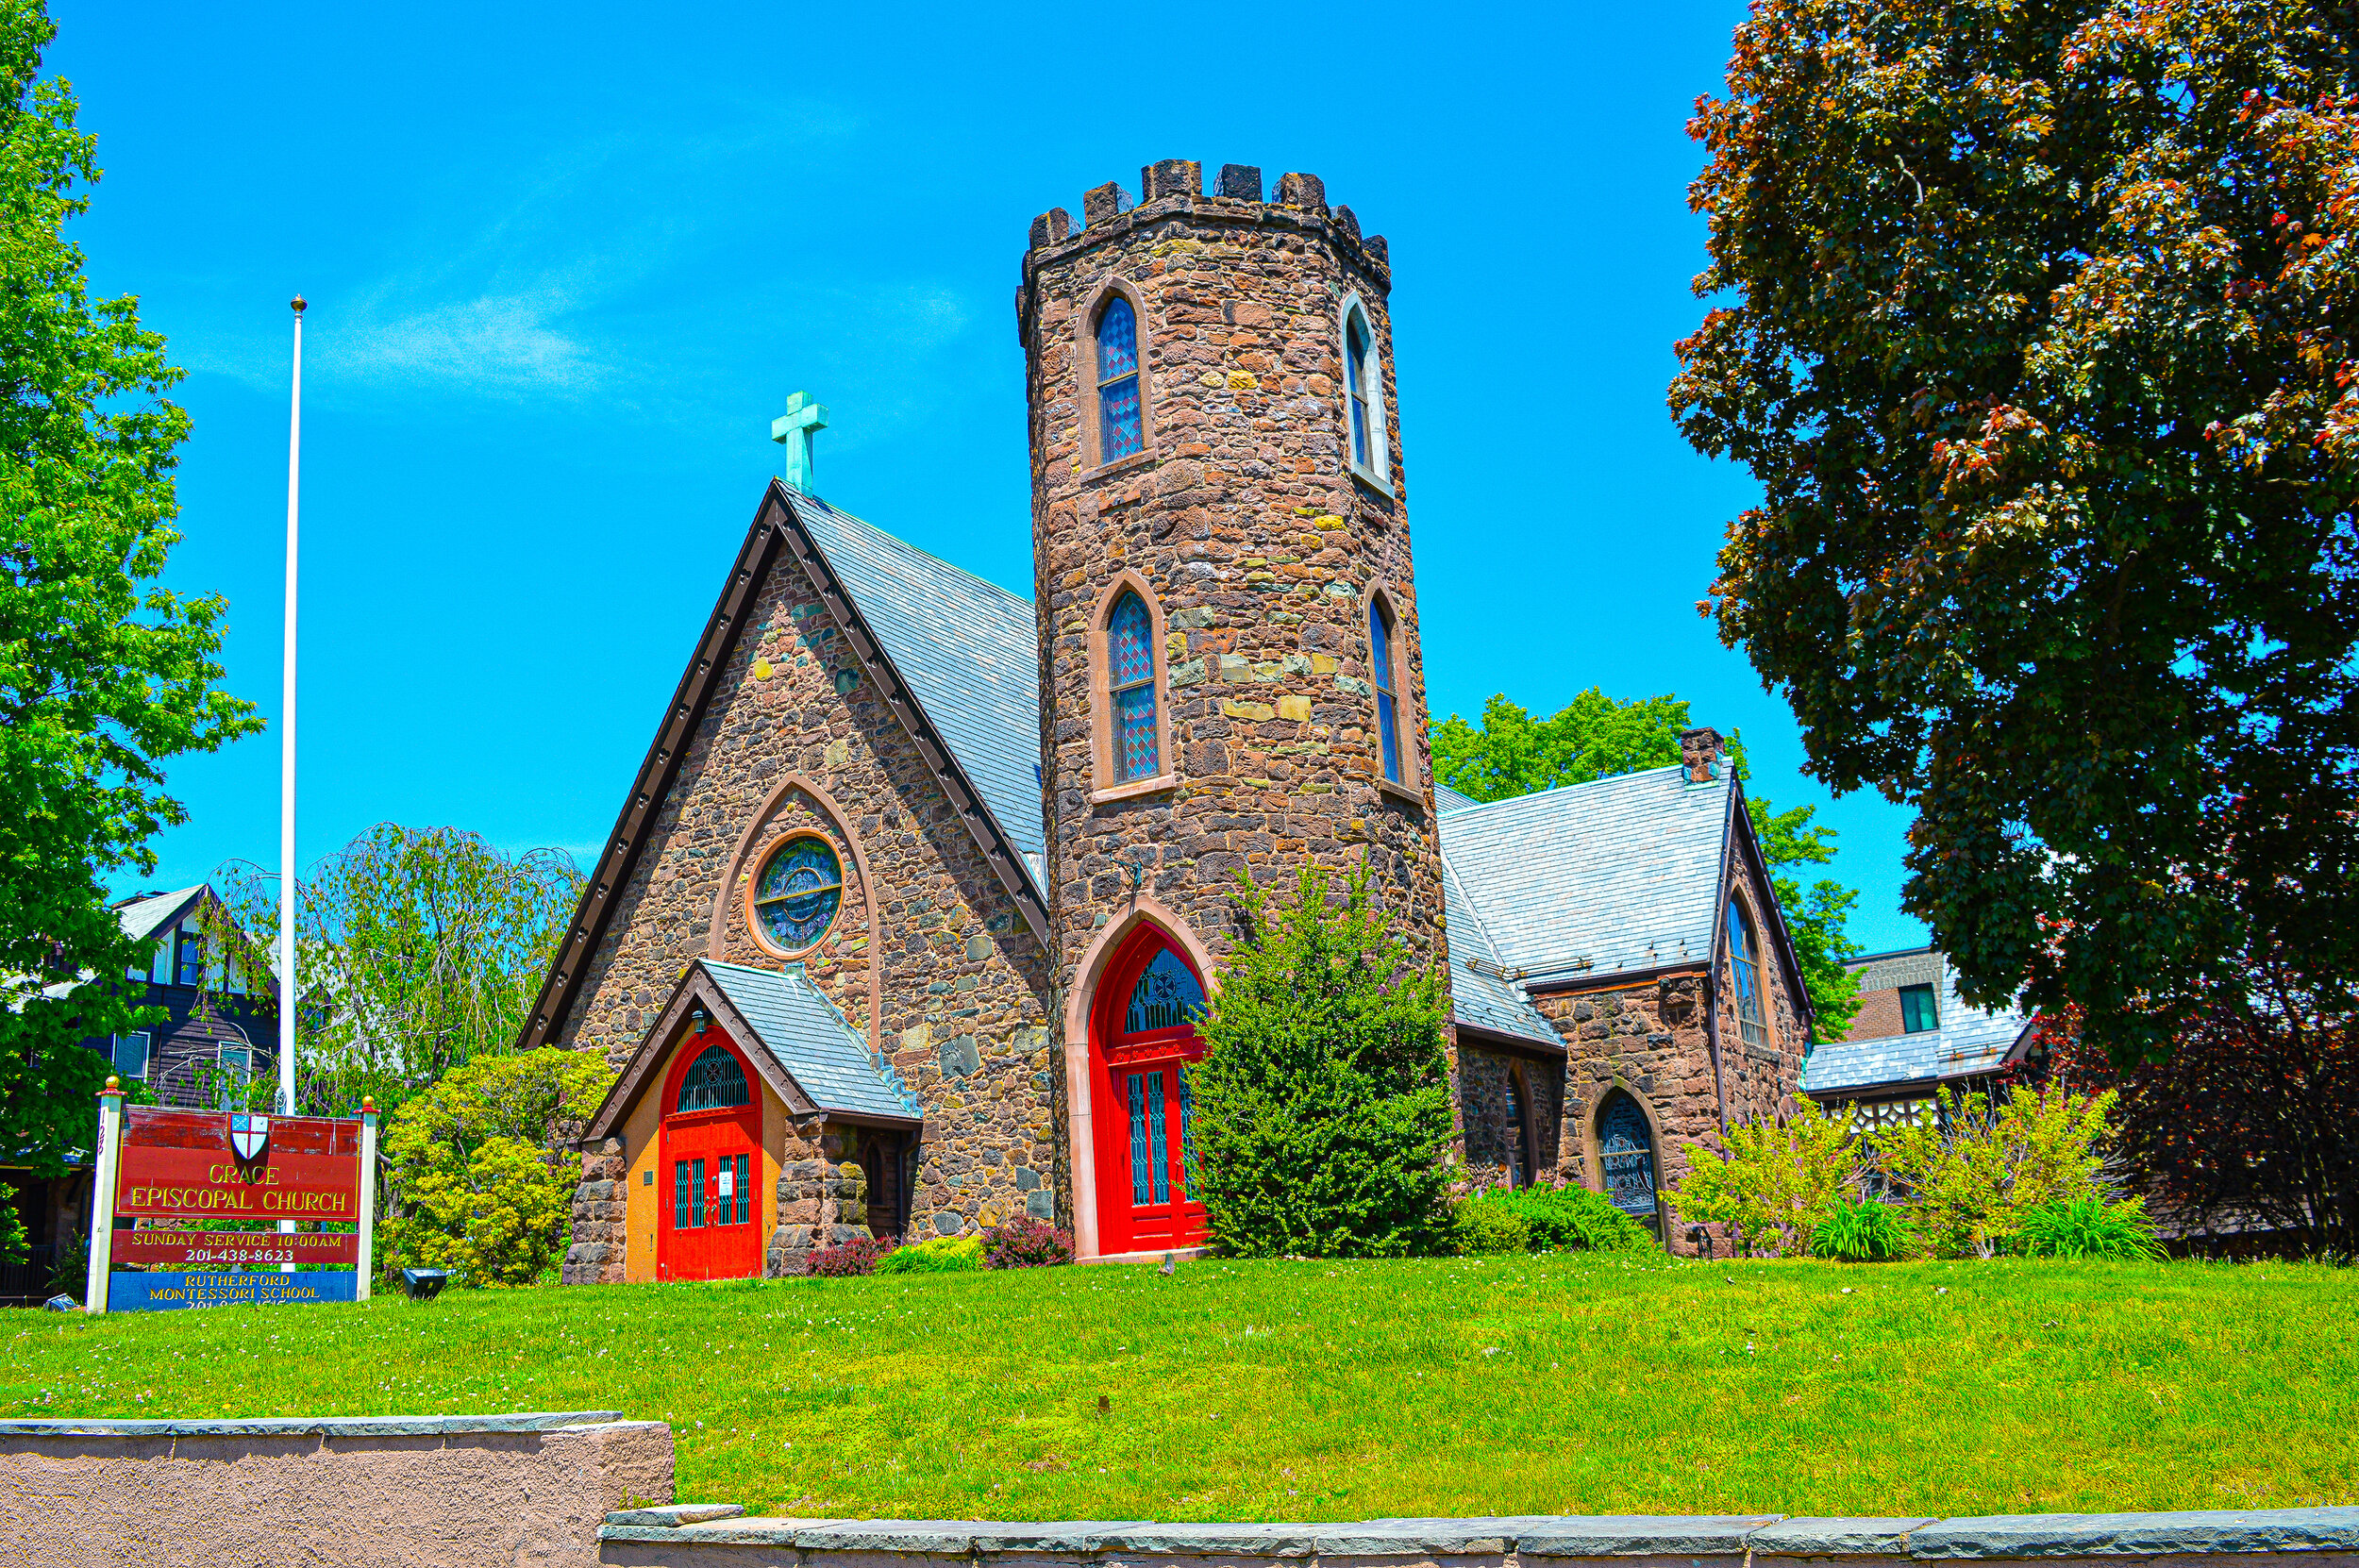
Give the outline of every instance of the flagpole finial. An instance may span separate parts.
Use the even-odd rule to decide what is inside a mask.
[[[121,1089],[121,1082],[118,1076],[110,1076],[106,1081],[105,1092],[109,1093],[119,1093]]]
[[[307,301],[298,293],[291,302],[291,307],[295,315],[300,316],[307,308]]]

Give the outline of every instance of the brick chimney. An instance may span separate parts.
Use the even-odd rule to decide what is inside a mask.
[[[1717,778],[1723,744],[1721,734],[1712,726],[1684,730],[1680,737],[1684,783],[1710,783]]]

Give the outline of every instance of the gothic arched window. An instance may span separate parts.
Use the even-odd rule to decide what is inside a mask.
[[[1114,600],[1109,611],[1106,631],[1108,687],[1113,713],[1113,775],[1116,784],[1156,777],[1160,768],[1153,621],[1139,592],[1127,590]]]
[[[1096,335],[1096,368],[1099,417],[1099,463],[1110,462],[1144,450],[1137,326],[1134,309],[1127,298],[1117,293],[1108,302],[1098,320]]]
[[[1384,778],[1395,783],[1403,783],[1390,608],[1381,594],[1372,597],[1369,606],[1370,659],[1377,704],[1382,770]]]
[[[1744,1044],[1766,1051],[1770,1047],[1756,948],[1750,923],[1738,900],[1732,897],[1727,908],[1727,930],[1735,1009]]]
[[[682,1080],[675,1113],[745,1106],[750,1101],[750,1088],[745,1074],[734,1055],[721,1044],[711,1044],[694,1059]]]
[[[1349,463],[1354,472],[1381,485],[1388,481],[1389,453],[1384,422],[1381,363],[1376,349],[1376,339],[1363,307],[1356,296],[1347,301],[1344,312],[1342,356],[1345,380]]]

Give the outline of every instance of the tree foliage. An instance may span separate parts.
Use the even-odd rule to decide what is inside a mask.
[[[1670,694],[1618,702],[1593,686],[1553,717],[1537,718],[1500,693],[1488,700],[1479,726],[1454,713],[1431,731],[1434,768],[1441,782],[1479,801],[1488,802],[1681,762],[1680,735],[1691,726],[1688,702]],[[1778,898],[1814,1009],[1817,1039],[1840,1039],[1859,1008],[1857,977],[1846,965],[1862,951],[1848,934],[1848,920],[1857,902],[1857,891],[1824,877],[1806,888],[1789,868],[1832,860],[1836,830],[1812,824],[1817,808],[1807,804],[1778,813],[1767,799],[1747,794],[1748,810]],[[1740,736],[1731,735],[1728,748],[1739,780],[1750,777]]]
[[[1683,1223],[1719,1224],[1730,1228],[1748,1252],[1809,1251],[1815,1233],[1832,1207],[1850,1198],[1860,1186],[1861,1151],[1847,1118],[1828,1113],[1805,1096],[1788,1117],[1729,1127],[1725,1156],[1702,1144],[1690,1144],[1690,1173],[1666,1194]]]
[[[1192,1073],[1196,1111],[1197,1180],[1213,1243],[1235,1256],[1378,1257],[1449,1251],[1446,1156],[1452,1131],[1445,1033],[1448,1008],[1438,972],[1411,970],[1363,865],[1353,870],[1339,908],[1330,908],[1329,878],[1320,868],[1304,867],[1291,909],[1273,909],[1265,892],[1240,876],[1241,934],[1199,1026],[1208,1053]]]
[[[2346,1002],[2357,975],[2359,546],[2351,516],[2359,434],[2359,105],[2348,18],[2320,0],[1951,0],[1872,7],[1838,0],[1762,0],[1737,32],[1724,96],[1701,101],[1690,129],[1710,154],[1690,198],[1711,225],[1699,295],[1727,297],[1681,347],[1670,407],[1693,444],[1748,466],[1764,499],[1731,524],[1708,614],[1795,706],[1814,773],[1840,792],[1869,784],[1916,808],[1905,906],[1929,922],[1975,1002],[2083,1006],[2088,1035],[2126,1060],[2164,1049],[2199,1002],[2275,950],[2300,992]]]
[[[443,1267],[460,1271],[469,1285],[530,1284],[562,1258],[578,1168],[573,1146],[616,1075],[598,1054],[544,1047],[526,1053],[484,1057],[460,1065],[400,1107],[387,1121],[384,1143],[389,1218],[384,1227],[393,1266]]]
[[[0,1148],[25,1152],[45,1170],[92,1137],[92,1099],[109,1065],[76,1043],[139,1023],[120,978],[138,958],[110,908],[104,881],[113,872],[153,870],[152,837],[187,815],[164,786],[163,762],[178,754],[212,750],[259,726],[249,705],[219,691],[222,599],[183,596],[157,586],[176,532],[175,450],[189,431],[187,413],[163,396],[183,374],[166,361],[163,338],[141,326],[135,298],[90,299],[80,252],[62,233],[98,176],[94,138],[78,130],[71,88],[37,75],[55,28],[35,0],[0,0]]]
[[[298,892],[297,963],[304,997],[298,1012],[298,1101],[312,1113],[347,1113],[368,1093],[386,1110],[462,1063],[512,1049],[578,899],[581,876],[562,850],[539,849],[510,856],[476,834],[450,827],[415,830],[380,823],[319,865]],[[222,919],[208,922],[207,934],[237,968],[259,976],[258,993],[276,993],[276,879],[250,865],[224,869]]]

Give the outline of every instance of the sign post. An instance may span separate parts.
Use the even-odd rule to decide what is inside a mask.
[[[375,1191],[378,1130],[378,1115],[371,1097],[363,1096],[359,1182],[359,1209],[356,1300],[369,1299],[374,1264]]]
[[[117,1173],[120,1166],[123,1140],[124,1098],[119,1078],[110,1075],[98,1096],[99,1109],[96,1152],[92,1193],[92,1227],[84,1304],[86,1312],[106,1312],[110,1271]]]

